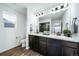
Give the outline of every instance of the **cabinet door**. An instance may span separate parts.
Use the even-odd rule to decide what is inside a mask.
[[[33,41],[34,37],[34,36],[29,35],[29,45],[30,49],[33,49],[34,45],[34,39]]]
[[[63,50],[63,55],[66,56],[71,56],[78,55],[78,44],[73,42],[63,41],[62,40]]]
[[[41,41],[40,42],[39,48],[41,49],[39,49],[41,54],[46,55],[46,43]]]
[[[40,37],[39,42],[39,50],[41,54],[46,55],[46,38]]]
[[[50,56],[61,56],[62,54],[62,50],[61,41],[59,41],[55,39],[47,39],[47,55]]]
[[[63,55],[66,56],[77,56],[78,54],[77,53],[77,49],[69,47],[63,47]]]
[[[37,36],[29,36],[29,44],[30,48],[36,51],[39,51],[39,37]]]
[[[34,45],[33,48],[34,50],[38,52],[39,50],[39,37],[38,36],[34,36],[33,41],[34,39],[33,44]]]

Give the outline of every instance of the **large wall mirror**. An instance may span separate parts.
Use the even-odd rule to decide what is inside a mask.
[[[39,32],[50,31],[50,22],[45,22],[43,23],[39,23]]]
[[[53,26],[53,32],[55,33],[59,33],[57,32],[61,33],[61,23],[54,23]]]
[[[52,20],[51,23],[51,33],[60,34],[62,33],[62,24],[61,20]]]

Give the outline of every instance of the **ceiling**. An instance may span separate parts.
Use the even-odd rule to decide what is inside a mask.
[[[63,3],[1,3],[4,5],[8,6],[17,10],[21,10],[20,11],[24,9],[22,8],[29,8],[31,10],[29,11],[33,13],[38,12],[44,10],[46,10],[52,7],[53,8]]]
[[[22,11],[26,8],[30,8],[29,9],[31,13],[36,13],[40,11],[41,11],[45,10],[43,11],[48,10],[51,8],[53,8],[62,4],[65,4],[63,3],[0,3],[1,4],[12,8],[20,12],[26,13],[24,12],[26,11]],[[62,14],[62,13],[61,12],[61,14]]]
[[[22,6],[26,8],[30,8],[31,10],[31,12],[37,12],[48,9],[52,7],[52,8],[57,6],[61,4],[62,3],[18,3],[20,4],[15,4],[21,6]]]
[[[0,5],[4,6],[17,11],[21,13],[25,13],[25,10],[24,12],[25,8],[24,7],[17,5],[14,3],[0,3]]]

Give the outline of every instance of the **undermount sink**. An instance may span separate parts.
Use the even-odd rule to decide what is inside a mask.
[[[44,31],[43,34],[46,35],[50,35],[49,31]]]
[[[45,35],[51,35],[49,34],[42,34]]]

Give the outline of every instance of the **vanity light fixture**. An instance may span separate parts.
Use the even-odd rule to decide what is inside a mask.
[[[52,9],[51,11],[53,12],[54,11],[62,9],[69,6],[67,5],[69,4],[66,4],[62,5]]]
[[[58,6],[58,9],[61,9],[61,6]]]
[[[51,11],[53,12],[58,10],[59,8],[57,6],[55,9],[54,7]]]
[[[68,7],[68,4],[64,4],[64,7]]]
[[[39,14],[36,14],[36,16],[39,16]]]
[[[40,17],[40,14],[39,15]]]
[[[58,7],[56,7],[55,10],[58,10]]]
[[[67,6],[69,6],[68,3]]]
[[[55,11],[55,9],[54,7],[51,11],[53,11],[51,12]]]
[[[64,4],[63,6],[62,4],[61,9],[64,8]]]
[[[40,14],[43,15],[43,12]]]
[[[38,16],[38,14],[35,15]]]
[[[54,11],[52,8],[52,13]]]
[[[52,12],[55,10],[51,9]]]
[[[37,14],[36,15],[37,17]]]
[[[44,13],[42,12],[39,13],[35,15],[38,16],[44,15]]]
[[[52,9],[51,8],[51,12],[56,13],[54,11],[60,12],[59,11],[67,9],[65,8],[68,7],[68,4],[64,4],[59,6],[58,6]],[[35,15],[37,16],[41,16],[46,14],[46,12],[44,13],[45,10],[41,11],[37,14]]]

